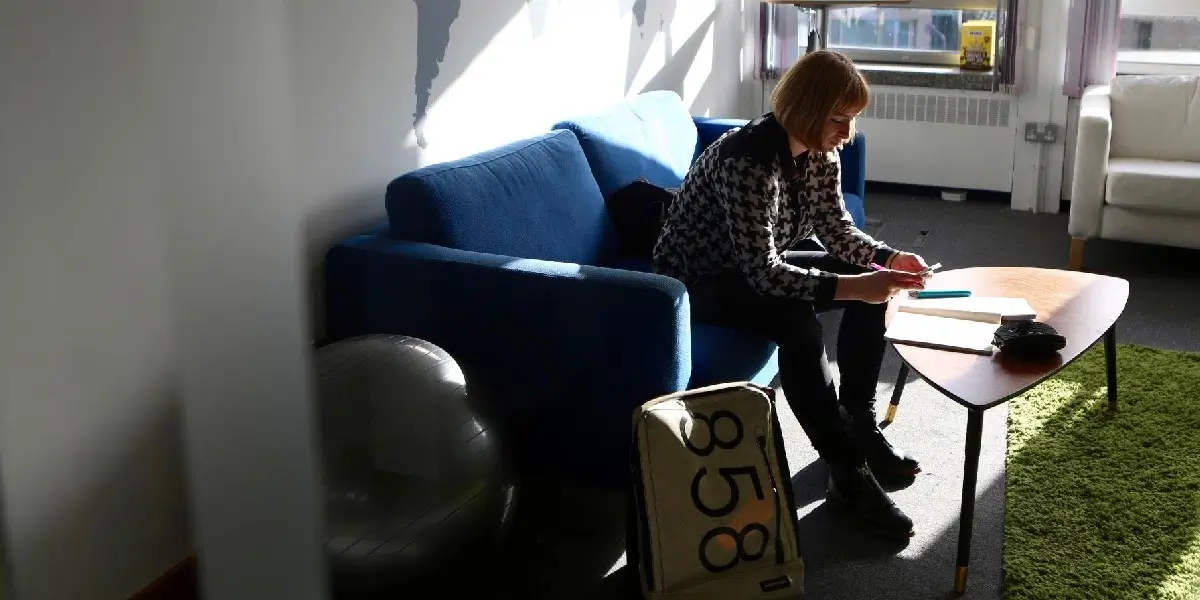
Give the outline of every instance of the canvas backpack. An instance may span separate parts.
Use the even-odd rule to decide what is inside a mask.
[[[636,577],[642,596],[648,600],[675,599],[715,600],[795,598],[804,595],[804,564],[798,542],[796,511],[788,466],[777,416],[774,389],[741,382],[716,385],[672,394],[650,400],[635,410],[631,458],[632,484],[627,521],[627,563]]]

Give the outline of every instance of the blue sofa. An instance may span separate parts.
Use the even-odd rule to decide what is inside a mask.
[[[605,205],[605,196],[642,176],[663,187],[678,187],[698,152],[724,132],[747,121],[692,117],[676,93],[650,91],[601,113],[558,123],[549,132],[457,160],[423,167],[395,178],[386,188],[386,223],[337,243],[326,253],[325,276],[327,342],[368,333],[397,333],[419,337],[445,348],[463,367],[474,393],[483,394],[496,412],[522,468],[605,483],[625,481],[633,408],[659,395],[718,382],[741,380],[769,384],[777,373],[775,345],[740,331],[691,323],[687,290],[679,281],[649,272],[649,257],[622,257]],[[861,225],[865,142],[861,137],[842,151],[847,206]]]

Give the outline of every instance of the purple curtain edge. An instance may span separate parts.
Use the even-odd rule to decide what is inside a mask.
[[[1067,49],[1062,94],[1070,98],[1080,98],[1096,77],[1097,63],[1096,53],[1105,52],[1104,72],[1098,79],[1112,78],[1116,73],[1116,64],[1118,56],[1120,33],[1121,0],[1072,0],[1069,16]]]
[[[1086,2],[1082,0],[1071,0],[1068,17],[1068,25],[1064,77],[1062,94],[1070,98],[1077,98],[1082,95],[1083,57],[1085,48]]]
[[[1021,7],[1021,0],[999,0],[997,4],[997,19],[1004,41],[1003,50],[997,58],[996,66],[993,71],[993,91],[1008,94],[1017,94],[1021,92],[1023,67],[1020,33],[1023,29],[1024,13]]]

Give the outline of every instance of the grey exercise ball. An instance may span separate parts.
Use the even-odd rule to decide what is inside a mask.
[[[495,548],[513,515],[516,486],[495,435],[472,404],[463,370],[448,353],[428,341],[399,335],[369,335],[343,340],[318,349],[316,359],[319,414],[326,503],[326,528],[331,570],[335,581],[349,579],[355,584],[392,583],[423,578],[462,559],[464,551],[483,552]]]

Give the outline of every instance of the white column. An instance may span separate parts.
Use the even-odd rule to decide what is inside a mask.
[[[145,0],[144,13],[147,89],[154,102],[154,150],[167,220],[168,251],[185,411],[185,444],[190,487],[193,537],[200,561],[203,597],[218,600],[316,600],[326,597],[313,408],[310,400],[308,339],[302,264],[302,206],[297,202],[294,148],[294,98],[287,0]]]
[[[1068,3],[1061,0],[1028,0],[1024,4],[1025,15],[1024,56],[1024,91],[1017,99],[1017,115],[1012,204],[1014,210],[1045,212],[1058,212],[1062,191],[1066,133],[1068,117],[1068,99],[1062,93],[1066,44],[1066,31]],[[1052,122],[1059,126],[1059,143],[1047,146],[1026,142],[1023,137],[1025,122]]]

